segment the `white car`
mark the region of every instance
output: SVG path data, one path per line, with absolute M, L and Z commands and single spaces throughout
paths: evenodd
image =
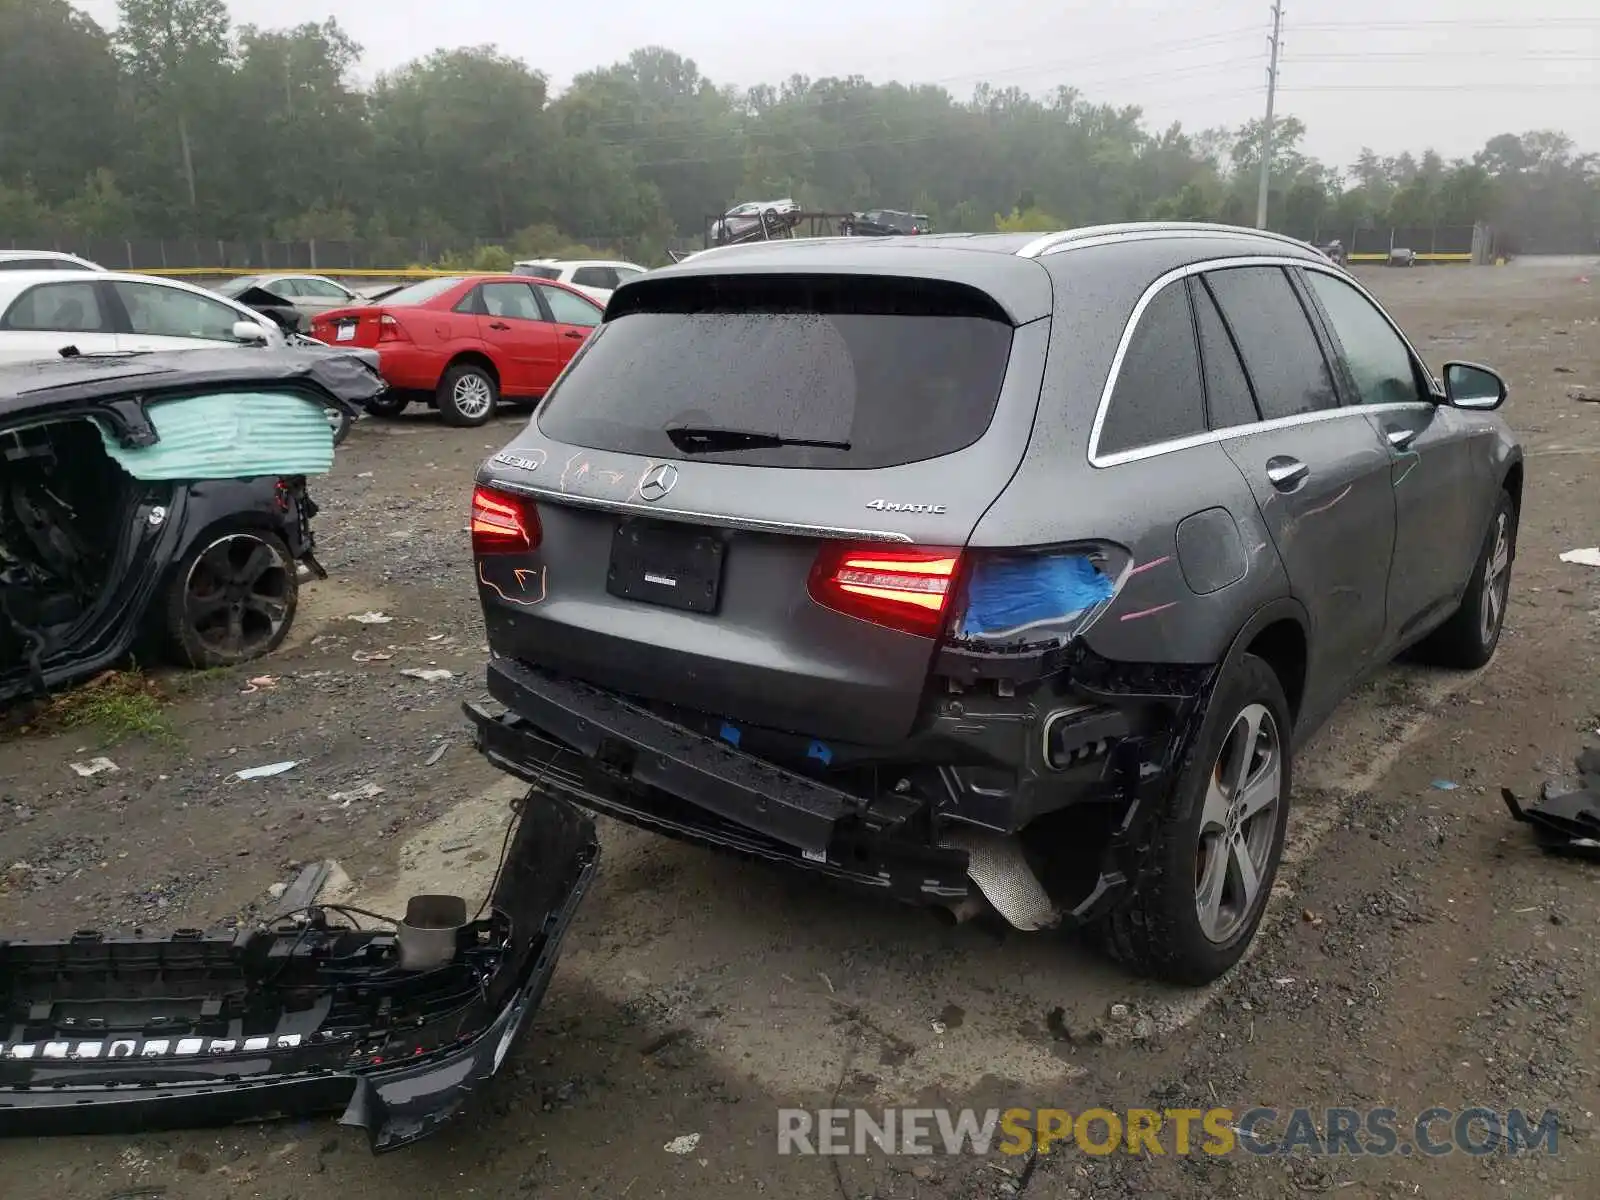
M 26 361 L 55 356 L 68 345 L 85 355 L 180 349 L 225 344 L 286 345 L 284 333 L 267 317 L 211 291 L 176 280 L 116 272 L 71 270 L 0 271 L 0 361 Z
M 100 265 L 75 255 L 58 251 L 0 250 L 0 271 L 51 270 L 105 271 Z
M 719 218 L 712 222 L 710 233 L 711 240 L 716 243 L 724 243 L 751 234 L 764 223 L 774 229 L 788 229 L 795 221 L 801 207 L 791 198 L 744 202 L 731 208 Z
M 556 281 L 567 284 L 584 293 L 603 305 L 608 302 L 612 292 L 625 281 L 647 272 L 649 268 L 623 261 L 611 260 L 562 260 L 548 258 L 517 261 L 511 274 Z

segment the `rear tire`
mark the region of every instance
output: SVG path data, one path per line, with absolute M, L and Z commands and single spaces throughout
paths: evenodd
M 1501 491 L 1486 537 L 1459 608 L 1448 620 L 1416 646 L 1413 657 L 1430 665 L 1465 670 L 1477 669 L 1491 661 L 1501 636 L 1509 594 L 1518 527 L 1515 505 L 1507 492 Z
M 461 363 L 447 370 L 439 383 L 436 395 L 437 407 L 445 423 L 452 426 L 469 427 L 482 426 L 494 417 L 499 403 L 499 387 L 493 376 L 484 367 L 471 363 Z
M 1142 974 L 1176 984 L 1204 986 L 1231 969 L 1247 951 L 1266 909 L 1284 843 L 1292 778 L 1292 720 L 1280 680 L 1265 660 L 1246 653 L 1216 685 L 1197 740 L 1155 821 L 1151 847 L 1152 873 L 1138 892 L 1107 918 L 1098 931 L 1108 952 Z
M 292 626 L 298 602 L 298 577 L 295 563 L 283 538 L 265 530 L 243 529 L 217 534 L 196 544 L 179 563 L 169 584 L 164 607 L 164 630 L 171 653 L 181 665 L 199 669 L 232 666 L 264 656 L 279 647 Z
M 335 407 L 325 409 L 333 435 L 333 443 L 335 447 L 342 445 L 348 435 L 354 420 L 346 410 Z

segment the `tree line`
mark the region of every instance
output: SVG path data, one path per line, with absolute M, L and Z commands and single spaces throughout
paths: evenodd
M 120 0 L 118 26 L 110 33 L 65 0 L 0 0 L 0 238 L 179 237 L 357 240 L 410 237 L 444 246 L 488 238 L 524 253 L 570 253 L 577 245 L 606 246 L 657 259 L 669 241 L 701 235 L 706 216 L 741 200 L 792 197 L 808 209 L 839 212 L 880 206 L 926 212 L 945 230 L 1040 229 L 1150 217 L 1253 223 L 1261 141 L 1258 121 L 1232 129 L 1150 128 L 1138 107 L 1097 103 L 1067 83 L 1043 97 L 980 83 L 965 101 L 941 87 L 800 76 L 747 89 L 716 85 L 689 59 L 662 47 L 636 49 L 625 61 L 584 73 L 557 96 L 545 74 L 489 46 L 437 51 L 358 87 L 352 80 L 361 50 L 333 20 L 278 30 L 232 25 L 224 0 Z M 1305 126 L 1291 115 L 1276 123 L 1268 224 L 1299 236 L 1349 236 L 1350 229 L 1494 224 L 1530 249 L 1591 251 L 1600 235 L 1600 159 L 1555 130 L 1495 134 L 1471 158 L 1447 161 L 1431 150 L 1385 158 L 1365 150 L 1353 165 L 1325 165 L 1302 151 Z

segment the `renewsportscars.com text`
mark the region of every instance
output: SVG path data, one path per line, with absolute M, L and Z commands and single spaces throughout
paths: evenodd
M 1087 1154 L 1218 1155 L 1419 1156 L 1556 1153 L 1559 1116 L 1548 1109 L 1536 1118 L 1521 1109 L 1431 1107 L 1407 1120 L 1394 1108 L 1275 1109 L 1260 1107 L 1238 1112 L 1232 1109 L 1089 1109 L 1075 1113 L 1065 1109 L 958 1110 L 925 1108 L 779 1110 L 778 1153 L 790 1155 L 936 1154 L 1011 1155 L 1075 1151 Z

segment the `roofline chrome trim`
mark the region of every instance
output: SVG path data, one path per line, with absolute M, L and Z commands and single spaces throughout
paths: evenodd
M 1154 298 L 1168 286 L 1192 276 L 1215 270 L 1252 266 L 1294 267 L 1328 274 L 1352 286 L 1378 310 L 1431 380 L 1425 361 L 1388 312 L 1357 279 L 1329 262 L 1319 262 L 1296 257 L 1263 255 L 1214 259 L 1184 265 L 1162 274 L 1146 288 L 1135 305 L 1120 337 L 1091 425 L 1087 454 L 1090 465 L 1096 468 L 1116 466 L 1214 442 L 1219 442 L 1261 431 L 1314 423 L 1346 415 L 1409 409 L 1428 402 L 1422 401 L 1383 405 L 1341 405 L 1333 409 L 1229 427 L 1101 456 L 1098 449 L 1110 401 L 1137 325 Z
M 494 475 L 494 486 L 556 503 L 589 510 L 639 515 L 674 521 L 702 523 L 727 528 L 757 532 L 887 543 L 914 544 L 916 539 L 904 532 L 802 524 L 664 507 L 656 504 L 643 504 L 575 494 L 558 489 L 535 485 Z
M 1314 253 L 1316 249 L 1300 239 L 1272 231 L 1214 223 L 1192 222 L 1129 222 L 1080 227 L 1043 235 L 1026 244 L 1015 252 L 1018 257 L 1034 258 L 1083 245 L 1101 245 L 1111 241 L 1152 239 L 1176 237 L 1215 237 L 1219 235 L 1254 238 L 1278 245 L 1291 245 Z

